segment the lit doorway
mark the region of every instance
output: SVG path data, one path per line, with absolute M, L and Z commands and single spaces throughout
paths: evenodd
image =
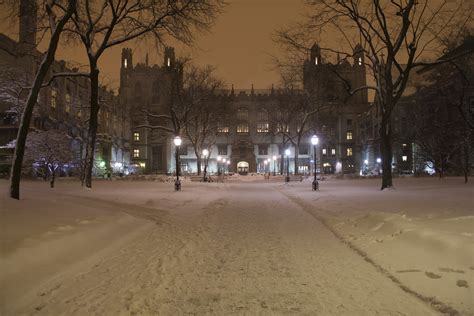
M 241 161 L 237 163 L 237 172 L 241 175 L 247 175 L 249 171 L 249 163 L 245 161 Z

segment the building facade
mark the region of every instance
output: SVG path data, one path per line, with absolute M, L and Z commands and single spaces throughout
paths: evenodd
M 363 90 L 351 95 L 347 87 L 354 89 L 366 85 L 366 73 L 363 53 L 359 46 L 355 48 L 353 61 L 341 60 L 334 64 L 325 62 L 318 46 L 314 45 L 302 70 L 304 77 L 304 86 L 300 94 L 311 94 L 316 101 L 324 105 L 307 123 L 307 131 L 296 147 L 286 140 L 280 130 L 283 122 L 279 121 L 284 98 L 285 91 L 271 89 L 265 90 L 247 89 L 223 91 L 221 97 L 226 99 L 228 106 L 228 113 L 219 123 L 219 129 L 215 143 L 210 148 L 209 171 L 214 172 L 224 168 L 229 171 L 243 173 L 285 171 L 287 160 L 289 172 L 294 173 L 297 164 L 299 173 L 309 173 L 315 167 L 324 173 L 357 173 L 363 164 L 358 160 L 360 149 L 357 145 L 357 121 L 360 115 L 368 109 L 368 101 L 367 92 Z M 148 118 L 143 112 L 166 113 L 166 102 L 170 102 L 172 80 L 182 80 L 183 69 L 176 61 L 174 49 L 170 48 L 165 49 L 163 65 L 148 65 L 148 57 L 145 62 L 134 65 L 132 50 L 125 48 L 122 52 L 120 97 L 122 102 L 131 112 L 132 141 L 131 146 L 132 161 L 135 165 L 137 172 L 152 173 L 171 173 L 175 171 L 174 146 L 172 140 L 174 136 L 160 130 L 147 128 Z M 181 171 L 191 173 L 197 173 L 197 159 L 191 144 L 184 139 L 180 151 Z M 286 127 L 289 134 L 297 135 L 298 130 L 298 120 L 294 119 Z M 316 162 L 310 140 L 313 134 L 318 134 L 320 142 L 316 149 Z M 290 149 L 290 157 L 284 157 L 284 149 Z M 296 117 L 299 113 L 290 113 Z M 221 162 L 225 158 L 226 166 Z

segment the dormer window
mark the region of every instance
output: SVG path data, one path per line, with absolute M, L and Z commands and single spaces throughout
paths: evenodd
M 124 68 L 127 68 L 128 63 L 127 59 L 124 59 Z
M 358 60 L 359 67 L 360 66 L 362 65 L 362 57 L 359 57 Z
M 319 65 L 318 64 L 319 60 L 318 62 L 318 57 L 315 57 L 315 65 Z
M 169 57 L 167 59 L 167 66 L 170 67 L 171 65 L 171 61 Z

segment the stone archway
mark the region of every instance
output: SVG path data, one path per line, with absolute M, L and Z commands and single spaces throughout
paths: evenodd
M 247 175 L 249 171 L 249 163 L 245 161 L 239 161 L 237 164 L 237 173 L 239 173 L 241 175 Z

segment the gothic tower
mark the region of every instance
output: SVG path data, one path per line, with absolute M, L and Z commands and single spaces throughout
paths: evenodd
M 19 43 L 24 45 L 26 49 L 31 50 L 36 46 L 36 39 L 37 17 L 37 5 L 36 0 L 20 0 L 19 23 Z

